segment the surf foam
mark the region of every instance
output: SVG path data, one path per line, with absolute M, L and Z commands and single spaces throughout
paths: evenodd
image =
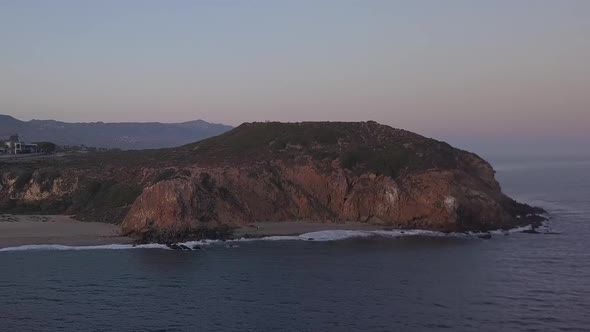
M 115 244 L 100 245 L 90 246 L 72 246 L 52 244 L 34 245 L 27 245 L 12 247 L 0 248 L 0 252 L 24 251 L 35 250 L 116 250 L 139 249 L 169 249 L 165 244 L 152 244 L 133 245 Z
M 196 246 L 208 246 L 224 244 L 233 244 L 243 242 L 266 241 L 315 241 L 320 242 L 337 241 L 355 238 L 381 237 L 388 238 L 395 238 L 416 236 L 437 237 L 476 238 L 483 233 L 470 232 L 462 233 L 446 233 L 424 230 L 376 230 L 372 231 L 350 230 L 326 230 L 306 233 L 296 236 L 270 236 L 259 238 L 243 238 L 225 241 L 219 240 L 203 240 L 182 242 L 177 244 L 192 248 Z M 171 250 L 167 245 L 163 244 L 152 243 L 152 244 L 133 245 L 125 244 L 114 244 L 90 246 L 72 246 L 51 244 L 39 245 L 26 245 L 15 247 L 0 248 L 0 252 L 30 251 L 33 250 L 43 251 L 56 250 L 118 250 L 141 249 L 158 249 Z M 530 225 L 506 230 L 500 230 L 490 231 L 489 234 L 499 235 L 510 233 L 520 233 L 524 231 L 532 229 Z M 541 228 L 547 232 L 551 230 L 545 223 Z

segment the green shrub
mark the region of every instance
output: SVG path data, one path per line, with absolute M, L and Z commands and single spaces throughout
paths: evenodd
M 57 179 L 61 176 L 60 175 L 59 171 L 55 170 L 47 170 L 39 173 L 40 187 L 40 188 L 42 192 L 46 192 L 51 190 L 56 179 Z
M 133 203 L 138 196 L 142 193 L 143 189 L 141 186 L 130 184 L 112 182 L 101 182 L 94 180 L 83 185 L 79 193 L 74 196 L 75 200 L 74 204 L 77 210 L 83 209 L 100 208 L 115 208 L 128 206 Z
M 340 158 L 341 164 L 344 168 L 351 170 L 368 171 L 393 177 L 396 177 L 402 169 L 408 165 L 410 161 L 410 153 L 406 151 L 403 147 L 390 147 L 378 150 L 368 147 L 357 147 L 343 153 Z
M 165 181 L 170 179 L 176 174 L 176 170 L 172 168 L 167 168 L 160 172 L 154 181 L 154 183 L 159 183 L 157 182 Z
M 18 174 L 18 175 L 14 184 L 15 189 L 20 191 L 20 190 L 24 189 L 26 185 L 30 182 L 33 176 L 33 172 L 28 170 L 25 170 Z
M 142 192 L 142 188 L 140 186 L 118 183 L 116 183 L 111 185 L 107 186 L 97 194 L 95 203 L 101 207 L 111 208 L 122 207 L 126 206 L 131 205 Z
M 192 176 L 192 172 L 191 171 L 187 169 L 185 169 L 181 170 L 178 174 L 180 175 L 178 176 L 186 177 L 190 177 Z
M 50 154 L 53 153 L 57 151 L 57 145 L 53 143 L 49 142 L 36 142 L 33 144 L 37 144 L 40 153 L 41 152 L 46 154 Z

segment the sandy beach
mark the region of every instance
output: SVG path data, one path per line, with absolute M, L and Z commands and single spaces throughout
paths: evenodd
M 68 216 L 13 215 L 2 214 L 0 217 L 0 248 L 36 244 L 85 245 L 118 244 L 123 244 L 132 243 L 132 239 L 119 236 L 119 226 L 109 224 L 90 222 L 83 222 L 75 220 Z
M 57 215 L 46 216 L 40 215 L 14 215 L 0 214 L 0 248 L 28 245 L 55 244 L 76 246 L 114 244 L 129 244 L 134 242 L 131 238 L 119 236 L 119 225 L 108 224 L 93 222 L 83 222 L 75 220 L 69 216 Z M 251 237 L 277 236 L 298 235 L 313 232 L 329 230 L 379 230 L 385 228 L 377 226 L 354 222 L 338 223 L 311 223 L 298 221 L 300 222 L 264 222 L 256 223 L 235 229 L 233 234 L 234 238 Z

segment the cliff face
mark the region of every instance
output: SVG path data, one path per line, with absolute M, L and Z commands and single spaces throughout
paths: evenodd
M 532 221 L 519 217 L 542 211 L 513 201 L 502 193 L 491 166 L 476 155 L 453 148 L 447 144 L 372 122 L 362 123 L 312 123 L 292 124 L 270 123 L 245 124 L 223 135 L 180 148 L 132 154 L 123 153 L 113 160 L 128 158 L 129 163 L 109 161 L 109 167 L 88 167 L 99 161 L 80 160 L 63 165 L 77 175 L 65 181 L 63 175 L 53 180 L 51 190 L 44 192 L 34 174 L 25 185 L 5 174 L 0 199 L 8 192 L 14 200 L 31 204 L 59 200 L 68 212 L 108 211 L 114 222 L 122 221 L 122 231 L 143 240 L 170 241 L 190 237 L 210 236 L 215 231 L 259 221 L 305 221 L 328 222 L 356 221 L 402 228 L 417 228 L 448 231 L 483 230 L 511 227 Z M 83 176 L 90 174 L 101 185 L 93 190 Z M 128 193 L 122 198 L 110 197 L 120 195 L 121 190 Z M 80 195 L 89 197 L 81 203 Z
M 49 157 L 44 157 L 38 160 L 18 160 L 18 162 L 7 160 L 0 162 L 0 213 L 31 214 L 63 214 L 76 215 L 77 219 L 113 223 L 120 223 L 125 216 L 128 209 L 143 189 L 137 178 L 130 169 L 118 169 L 114 172 L 104 168 L 93 168 L 81 167 L 77 164 L 69 164 L 61 160 L 57 163 Z
M 515 226 L 518 220 L 509 212 L 515 203 L 494 189 L 481 184 L 479 179 L 459 171 L 431 170 L 394 179 L 390 177 L 372 173 L 353 175 L 334 162 L 330 171 L 323 170 L 312 162 L 306 165 L 287 167 L 279 162 L 261 168 L 217 168 L 197 171 L 190 179 L 177 179 L 160 182 L 146 188 L 132 206 L 122 225 L 123 232 L 151 238 L 184 236 L 203 227 L 216 228 L 222 225 L 236 226 L 258 221 L 292 221 L 301 220 L 319 222 L 357 221 L 402 228 L 416 228 L 446 231 L 484 230 Z

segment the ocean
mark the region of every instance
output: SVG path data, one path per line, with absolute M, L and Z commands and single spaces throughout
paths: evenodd
M 494 234 L 490 241 L 474 236 L 433 234 L 429 232 L 373 234 L 358 232 L 326 232 L 306 236 L 226 243 L 220 242 L 203 244 L 203 251 L 171 251 L 158 246 L 131 249 L 127 246 L 84 248 L 52 246 L 3 249 L 0 253 L 0 331 L 384 331 L 590 331 L 590 159 L 516 160 L 492 159 L 504 191 L 518 200 L 543 207 L 550 213 L 549 234 Z

